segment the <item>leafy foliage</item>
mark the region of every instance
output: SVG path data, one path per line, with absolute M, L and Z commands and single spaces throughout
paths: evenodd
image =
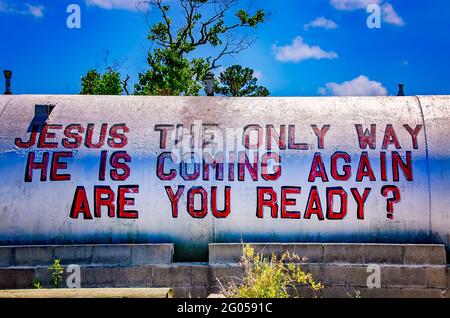
M 249 68 L 244 68 L 239 65 L 233 65 L 227 69 L 219 75 L 219 82 L 215 86 L 215 91 L 220 94 L 227 96 L 239 97 L 244 96 L 256 97 L 257 96 L 267 96 L 270 94 L 269 90 L 265 87 L 257 85 L 257 79 L 254 75 L 254 71 Z
M 310 273 L 304 273 L 298 263 L 300 259 L 297 255 L 291 255 L 286 251 L 279 260 L 274 253 L 269 260 L 261 254 L 256 254 L 253 248 L 248 244 L 243 247 L 243 254 L 240 263 L 244 270 L 243 279 L 239 279 L 240 283 L 236 283 L 234 279 L 224 285 L 219 281 L 221 288 L 221 293 L 228 298 L 288 298 L 292 296 L 297 297 L 301 296 L 297 288 L 299 286 L 308 286 L 315 296 L 323 289 L 323 285 L 315 281 Z
M 48 269 L 51 273 L 51 285 L 55 288 L 59 288 L 62 281 L 62 275 L 64 272 L 64 270 L 60 263 L 62 261 L 59 259 L 55 259 L 53 263 Z
M 33 278 L 33 283 L 32 281 L 33 287 L 33 289 L 41 289 L 43 288 L 42 283 L 41 281 L 36 278 Z
M 182 19 L 176 23 L 169 15 L 172 7 L 168 5 L 163 5 L 163 0 L 150 0 L 151 5 L 158 10 L 162 20 L 150 26 L 148 38 L 154 46 L 152 50 L 148 52 L 147 60 L 149 68 L 145 73 L 139 74 L 139 81 L 135 86 L 135 94 L 142 95 L 198 95 L 203 85 L 202 81 L 207 72 L 218 67 L 218 61 L 225 56 L 237 54 L 251 45 L 253 40 L 248 38 L 244 29 L 253 29 L 265 20 L 266 15 L 263 10 L 258 10 L 253 15 L 242 9 L 236 11 L 234 17 L 236 21 L 232 23 L 225 19 L 230 12 L 239 4 L 240 0 L 178 0 L 182 15 Z M 216 56 L 210 56 L 206 58 L 192 57 L 197 50 L 205 45 L 217 50 Z
M 362 298 L 361 295 L 361 291 L 358 289 L 356 289 L 351 292 L 347 293 L 347 297 L 350 298 Z
M 111 69 L 101 74 L 95 69 L 90 69 L 86 75 L 82 77 L 81 84 L 82 88 L 81 90 L 81 94 L 86 95 L 122 95 L 122 83 L 120 73 Z
M 201 77 L 205 75 L 208 67 L 204 60 L 196 58 L 191 60 L 174 53 L 169 49 L 157 49 L 152 53 L 148 55 L 148 63 L 151 67 L 147 72 L 139 75 L 139 82 L 135 87 L 135 94 L 140 95 L 198 95 L 202 87 Z

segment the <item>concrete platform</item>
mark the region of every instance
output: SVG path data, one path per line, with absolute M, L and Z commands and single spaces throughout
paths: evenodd
M 305 257 L 308 264 L 314 263 L 321 264 L 384 264 L 407 265 L 446 265 L 446 254 L 445 245 L 400 244 L 367 244 L 363 243 L 359 244 L 355 243 L 349 244 L 344 243 L 340 244 L 328 243 L 288 243 L 284 244 L 276 243 L 250 243 L 257 253 L 262 253 L 268 257 L 273 253 L 280 255 L 287 251 L 297 254 L 301 258 Z M 224 244 L 209 244 L 209 264 L 216 264 L 239 263 L 242 253 L 243 244 L 239 243 L 228 243 Z
M 54 259 L 61 259 L 61 264 L 76 264 L 80 266 L 88 265 L 119 266 L 134 266 L 150 264 L 168 264 L 172 263 L 173 259 L 174 248 L 173 244 L 105 244 L 103 245 L 28 245 L 0 246 L 0 267 L 31 266 L 48 266 L 52 264 Z
M 176 263 L 168 265 L 153 265 L 122 267 L 99 266 L 91 267 L 81 267 L 81 288 L 173 288 L 176 297 L 206 297 L 210 294 L 219 292 L 218 278 L 223 282 L 232 279 L 240 278 L 244 270 L 237 264 L 228 264 L 212 265 L 205 263 Z M 367 284 L 367 277 L 371 274 L 367 272 L 367 266 L 336 264 L 332 265 L 314 264 L 302 264 L 302 269 L 313 274 L 315 279 L 323 283 L 325 287 L 322 293 L 322 297 L 348 297 L 347 294 L 360 291 L 362 297 L 386 297 L 390 298 L 413 297 L 449 297 L 448 288 L 449 271 L 445 266 L 421 266 L 381 265 L 381 289 L 368 289 Z M 50 286 L 50 276 L 47 268 L 13 267 L 15 268 L 0 268 L 0 289 L 21 289 L 32 288 L 33 279 L 39 279 L 46 288 Z M 68 274 L 63 273 L 63 288 L 66 281 Z M 307 289 L 303 289 L 306 298 L 309 294 Z
M 4 290 L 0 290 L 0 298 L 173 298 L 174 294 L 173 290 L 169 288 L 91 288 L 69 289 L 63 288 L 65 289 L 36 289 L 32 290 L 28 289 Z
M 210 293 L 218 293 L 218 279 L 224 281 L 241 277 L 243 269 L 238 263 L 242 250 L 242 244 L 210 244 L 210 263 L 172 263 L 173 248 L 172 244 L 150 245 L 135 246 L 93 246 L 82 249 L 73 246 L 48 248 L 23 246 L 19 247 L 0 247 L 1 259 L 9 261 L 6 266 L 0 266 L 0 289 L 21 289 L 32 288 L 34 279 L 39 280 L 45 288 L 50 286 L 50 273 L 48 267 L 53 257 L 59 255 L 65 268 L 69 264 L 78 264 L 80 268 L 81 288 L 173 288 L 177 297 L 207 297 Z M 444 245 L 353 244 L 252 244 L 257 250 L 269 255 L 273 252 L 279 254 L 286 250 L 309 258 L 306 263 L 299 264 L 304 271 L 312 273 L 316 280 L 325 284 L 321 297 L 347 297 L 359 290 L 361 297 L 386 297 L 390 298 L 413 297 L 449 297 L 450 270 L 446 263 Z M 371 289 L 367 288 L 368 264 L 376 264 L 380 265 L 381 289 Z M 65 271 L 63 275 L 63 288 L 69 274 Z M 304 296 L 308 297 L 308 290 L 304 289 Z

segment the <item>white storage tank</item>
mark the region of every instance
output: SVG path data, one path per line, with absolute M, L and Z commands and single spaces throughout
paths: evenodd
M 41 244 L 175 242 L 175 258 L 179 260 L 200 260 L 206 258 L 208 242 L 346 242 L 443 243 L 449 246 L 450 169 L 450 96 L 390 97 L 232 98 L 208 97 L 159 97 L 18 95 L 0 96 L 0 244 Z

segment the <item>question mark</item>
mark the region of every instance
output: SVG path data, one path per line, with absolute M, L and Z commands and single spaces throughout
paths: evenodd
M 389 193 L 390 193 L 394 194 L 392 198 L 387 199 L 387 218 L 391 220 L 393 220 L 394 216 L 394 204 L 395 204 L 401 201 L 401 197 L 399 189 L 395 186 L 385 186 L 381 188 L 381 193 L 384 197 L 388 197 Z

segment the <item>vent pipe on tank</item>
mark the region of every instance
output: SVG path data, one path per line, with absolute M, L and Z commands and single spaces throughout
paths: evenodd
M 404 88 L 404 84 L 399 84 L 398 87 L 398 91 L 397 96 L 405 96 Z
M 8 70 L 4 70 L 3 73 L 4 73 L 5 81 L 5 90 L 4 94 L 7 95 L 12 95 L 11 88 L 11 83 L 12 71 Z

